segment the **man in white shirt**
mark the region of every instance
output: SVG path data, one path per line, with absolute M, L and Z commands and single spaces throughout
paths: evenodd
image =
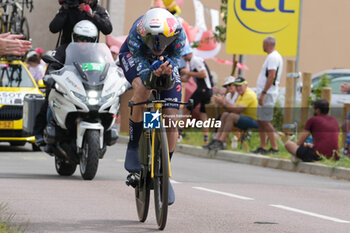
M 271 122 L 273 118 L 274 106 L 276 102 L 278 94 L 278 90 L 283 68 L 283 61 L 281 55 L 275 50 L 276 40 L 273 36 L 269 36 L 264 39 L 263 43 L 263 47 L 264 51 L 268 54 L 260 72 L 257 83 L 258 107 L 258 121 L 260 141 L 260 147 L 252 152 L 261 154 L 274 153 L 278 153 L 278 146 L 276 140 L 274 127 L 272 126 Z M 267 137 L 269 138 L 271 147 L 268 151 L 266 147 Z
M 200 103 L 200 118 L 203 122 L 207 120 L 207 116 L 206 112 L 205 105 L 210 103 L 210 101 L 212 94 L 212 86 L 210 81 L 210 77 L 208 73 L 203 59 L 194 55 L 193 55 L 191 47 L 188 45 L 184 47 L 183 56 L 184 60 L 189 63 L 191 69 L 183 69 L 180 71 L 181 75 L 181 80 L 187 82 L 191 76 L 196 80 L 197 88 L 190 98 L 193 99 L 193 109 Z M 204 143 L 207 143 L 208 141 L 209 128 L 203 127 Z M 184 109 L 183 114 L 188 116 L 191 108 L 187 107 L 189 108 Z M 181 133 L 181 130 L 178 131 Z

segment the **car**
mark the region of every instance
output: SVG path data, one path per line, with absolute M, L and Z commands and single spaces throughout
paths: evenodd
M 35 146 L 35 137 L 27 133 L 23 129 L 23 112 L 24 96 L 27 94 L 34 94 L 42 96 L 44 95 L 40 90 L 43 86 L 39 87 L 38 85 L 31 75 L 26 66 L 21 60 L 16 60 L 10 61 L 4 60 L 0 60 L 0 142 L 9 142 L 11 146 L 24 146 L 27 142 L 32 143 L 33 150 L 38 150 L 39 148 Z
M 350 83 L 350 69 L 333 69 L 329 70 L 326 70 L 318 73 L 312 76 L 312 88 L 316 88 L 320 81 L 321 81 L 321 77 L 325 74 L 329 77 L 330 81 L 329 86 L 332 90 L 331 103 L 330 103 L 332 108 L 343 108 L 344 103 L 350 103 L 350 95 L 346 93 L 341 93 L 340 89 L 343 82 L 344 83 Z

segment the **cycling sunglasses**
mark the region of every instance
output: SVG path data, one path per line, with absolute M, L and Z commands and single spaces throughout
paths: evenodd
M 177 37 L 176 35 L 169 37 L 164 36 L 163 34 L 155 35 L 148 34 L 147 36 L 146 34 L 145 41 L 146 45 L 151 49 L 152 49 L 156 51 L 160 51 L 164 49 L 174 41 Z

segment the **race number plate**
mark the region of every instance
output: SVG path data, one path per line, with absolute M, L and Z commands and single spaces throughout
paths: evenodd
M 25 93 L 15 92 L 0 92 L 0 105 L 23 105 L 23 101 Z
M 0 121 L 0 129 L 13 129 L 14 127 L 14 122 L 12 121 Z

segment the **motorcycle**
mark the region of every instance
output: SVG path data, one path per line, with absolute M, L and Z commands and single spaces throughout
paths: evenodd
M 44 131 L 44 141 L 48 146 L 46 152 L 55 157 L 55 166 L 58 174 L 64 176 L 69 176 L 74 173 L 78 164 L 80 165 L 80 171 L 81 175 L 84 180 L 91 180 L 95 177 L 98 167 L 99 159 L 102 159 L 106 151 L 106 147 L 115 144 L 118 137 L 118 133 L 116 127 L 114 126 L 119 108 L 119 98 L 130 86 L 120 70 L 115 64 L 111 55 L 110 51 L 106 45 L 102 43 L 70 43 L 66 50 L 66 57 L 65 64 L 60 64 L 64 67 L 50 73 L 48 78 L 54 80 L 51 91 L 48 97 L 49 105 L 47 117 L 49 122 Z M 48 63 L 56 62 L 61 63 L 52 56 L 43 55 L 43 60 Z

